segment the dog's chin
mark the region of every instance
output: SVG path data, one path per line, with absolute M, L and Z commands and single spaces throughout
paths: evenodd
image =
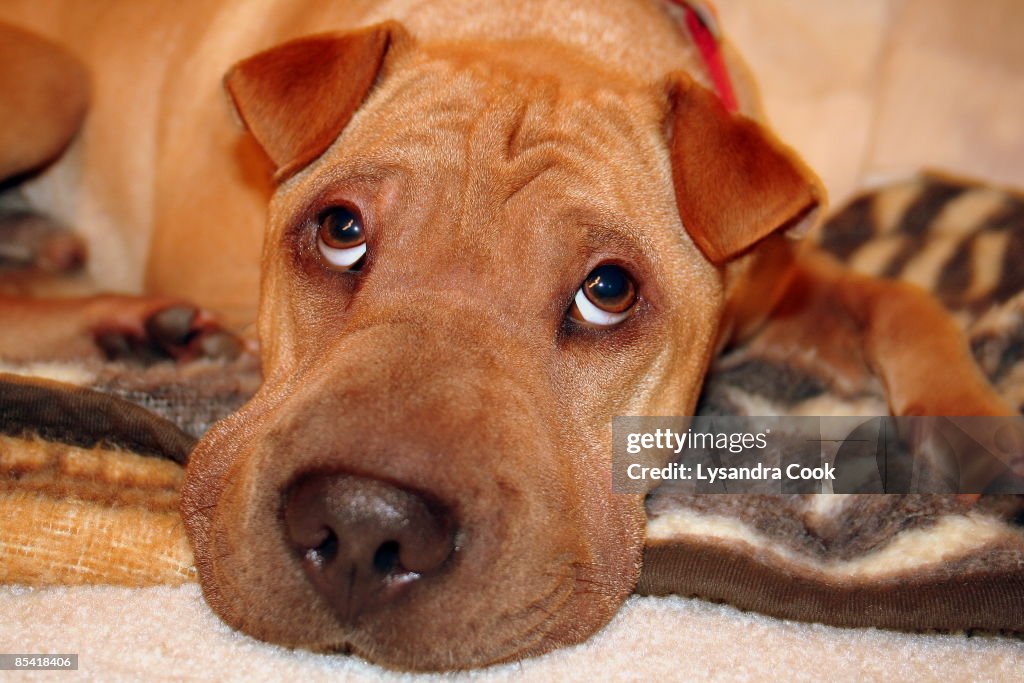
M 374 432 L 357 426 L 382 422 L 323 401 L 321 391 L 276 422 L 259 413 L 268 405 L 259 398 L 211 430 L 192 453 L 182 491 L 182 512 L 206 601 L 225 622 L 247 634 L 272 643 L 318 651 L 356 653 L 377 664 L 404 670 L 449 670 L 479 667 L 539 654 L 585 640 L 609 621 L 637 583 L 646 521 L 642 497 L 611 494 L 600 467 L 569 468 L 555 453 L 580 452 L 549 434 L 511 430 L 517 423 L 486 424 L 472 435 L 473 449 L 462 449 L 398 438 L 399 425 Z M 398 487 L 400 498 L 416 493 L 448 514 L 453 532 L 447 559 L 384 597 L 365 592 L 370 602 L 352 608 L 351 593 L 335 592 L 338 583 L 324 583 L 309 565 L 309 554 L 292 534 L 289 513 L 310 476 L 326 473 L 343 478 L 375 475 L 373 487 Z M 482 453 L 508 453 L 509 445 L 493 439 L 534 444 L 529 467 L 522 467 L 522 458 L 491 457 L 487 469 L 472 465 Z M 544 423 L 522 404 L 523 425 Z M 433 452 L 446 452 L 445 459 L 423 459 Z M 373 510 L 364 500 L 351 509 Z
M 349 653 L 384 667 L 403 671 L 426 672 L 439 672 L 477 668 L 517 661 L 583 642 L 607 623 L 617 611 L 621 601 L 612 599 L 603 605 L 597 605 L 574 591 L 549 614 L 540 612 L 529 605 L 523 606 L 521 618 L 511 617 L 517 628 L 510 628 L 497 620 L 485 628 L 451 639 L 438 640 L 421 637 L 431 632 L 430 623 L 421 628 L 402 629 L 376 620 L 357 629 L 350 630 L 342 641 L 323 645 L 297 646 L 327 653 Z
M 506 529 L 507 537 L 492 540 L 502 514 L 465 529 L 469 541 L 456 551 L 445 571 L 410 583 L 390 602 L 356 614 L 340 614 L 310 583 L 302 565 L 281 534 L 260 532 L 279 517 L 277 495 L 255 496 L 243 477 L 221 492 L 220 499 L 200 515 L 185 517 L 205 599 L 223 621 L 248 635 L 275 644 L 327 653 L 352 653 L 388 668 L 415 671 L 442 671 L 480 667 L 523 658 L 581 642 L 605 625 L 632 591 L 639 571 L 641 529 L 630 529 L 615 539 L 606 533 L 601 548 L 585 542 L 595 529 L 566 530 L 563 523 L 537 534 L 523 528 Z M 249 514 L 242 519 L 227 513 L 246 497 Z
M 606 624 L 617 611 L 620 601 L 610 601 L 599 610 L 592 602 L 573 598 L 556 612 L 545 616 L 544 623 L 512 632 L 497 625 L 481 641 L 479 632 L 454 642 L 422 639 L 422 633 L 430 627 L 412 629 L 372 623 L 357 627 L 336 627 L 333 635 L 316 642 L 304 642 L 284 637 L 273 627 L 264 629 L 240 617 L 236 609 L 218 610 L 218 616 L 226 623 L 260 640 L 297 649 L 304 649 L 328 655 L 354 655 L 385 668 L 414 672 L 441 672 L 477 668 L 517 661 L 583 642 Z
M 512 619 L 520 625 L 513 630 L 497 621 L 482 633 L 476 633 L 459 644 L 454 642 L 418 641 L 413 638 L 394 635 L 394 629 L 383 628 L 377 640 L 373 632 L 353 633 L 342 647 L 320 648 L 330 652 L 350 652 L 378 665 L 399 670 L 422 672 L 439 672 L 477 668 L 518 661 L 583 642 L 608 623 L 621 605 L 622 599 L 611 600 L 599 605 L 575 590 L 563 603 L 548 615 L 526 605 L 523 609 L 523 619 Z
M 212 557 L 200 563 L 200 580 L 207 603 L 229 625 L 262 641 L 329 654 L 353 654 L 387 668 L 409 671 L 447 671 L 482 667 L 536 656 L 586 640 L 609 621 L 632 590 L 636 578 L 632 567 L 622 567 L 615 577 L 583 577 L 564 564 L 534 575 L 535 580 L 506 593 L 484 576 L 466 580 L 458 571 L 441 581 L 412 586 L 410 591 L 385 609 L 345 619 L 326 606 L 293 571 L 285 569 L 278 575 L 273 596 L 261 589 L 278 572 L 250 572 Z

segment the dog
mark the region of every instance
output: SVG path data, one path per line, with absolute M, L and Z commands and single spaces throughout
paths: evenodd
M 644 537 L 643 496 L 611 492 L 610 427 L 614 415 L 691 415 L 709 362 L 721 350 L 752 338 L 791 363 L 825 371 L 845 388 L 882 383 L 893 415 L 1015 415 L 980 375 L 955 324 L 937 303 L 913 286 L 855 275 L 800 240 L 825 208 L 825 193 L 815 175 L 766 127 L 751 77 L 705 8 L 642 0 L 354 2 L 56 3 L 6 1 L 0 45 L 0 173 L 31 202 L 84 235 L 94 290 L 129 292 L 50 300 L 9 296 L 0 301 L 0 347 L 9 359 L 128 355 L 145 347 L 179 360 L 250 351 L 234 334 L 255 331 L 265 381 L 253 400 L 208 431 L 189 459 L 181 504 L 205 599 L 226 623 L 258 638 L 294 647 L 350 652 L 402 669 L 446 670 L 513 660 L 582 641 L 606 624 L 637 583 Z M 222 79 L 237 121 L 224 104 Z

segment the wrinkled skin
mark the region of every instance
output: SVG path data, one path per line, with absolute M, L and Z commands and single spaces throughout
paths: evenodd
M 407 668 L 464 668 L 537 653 L 584 639 L 609 619 L 636 584 L 645 520 L 641 498 L 610 491 L 610 422 L 615 414 L 668 411 L 692 404 L 712 348 L 722 305 L 720 274 L 679 230 L 661 123 L 664 104 L 653 86 L 640 87 L 542 46 L 504 61 L 460 47 L 410 50 L 383 81 L 327 153 L 281 186 L 273 198 L 264 251 L 260 327 L 266 381 L 255 400 L 209 433 L 192 456 L 182 502 L 207 600 L 229 623 L 266 640 L 323 649 L 351 649 L 372 659 Z M 300 474 L 323 469 L 371 477 L 430 494 L 453 511 L 459 531 L 447 571 L 418 581 L 395 603 L 342 624 L 314 593 L 280 531 L 281 491 Z M 635 316 L 612 330 L 592 330 L 566 318 L 573 296 L 590 269 L 606 260 L 622 264 L 634 275 L 643 295 Z M 340 201 L 361 209 L 369 250 L 363 270 L 351 273 L 328 270 L 317 253 L 315 216 Z

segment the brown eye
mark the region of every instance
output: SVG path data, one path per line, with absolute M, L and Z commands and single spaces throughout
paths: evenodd
M 341 206 L 330 208 L 321 214 L 318 233 L 318 247 L 321 254 L 331 267 L 338 269 L 350 269 L 366 254 L 365 236 L 361 217 L 354 210 Z
M 593 269 L 577 292 L 571 312 L 572 317 L 582 322 L 601 327 L 611 326 L 620 323 L 630 315 L 637 300 L 636 286 L 629 274 L 621 267 L 611 264 L 604 264 Z

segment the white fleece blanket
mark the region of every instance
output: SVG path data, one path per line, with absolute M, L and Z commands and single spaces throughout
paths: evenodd
M 33 674 L 53 681 L 86 678 L 105 681 L 176 680 L 427 681 L 584 681 L 607 680 L 834 681 L 905 680 L 942 682 L 1019 680 L 1024 668 L 1024 641 L 961 635 L 918 635 L 866 629 L 844 629 L 788 622 L 697 600 L 680 598 L 632 597 L 609 626 L 584 644 L 525 661 L 457 674 L 412 676 L 385 670 L 353 657 L 321 655 L 263 644 L 229 629 L 205 606 L 196 585 L 134 589 L 108 587 L 27 589 L 0 588 L 0 652 L 79 653 L 79 671 Z M 28 675 L 18 672 L 17 681 Z

